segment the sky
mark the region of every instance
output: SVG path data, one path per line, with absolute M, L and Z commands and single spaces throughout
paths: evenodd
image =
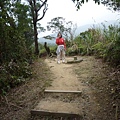
M 56 17 L 62 17 L 66 19 L 66 21 L 71 21 L 75 24 L 77 24 L 77 26 L 82 26 L 88 24 L 96 24 L 101 23 L 107 21 L 117 20 L 120 19 L 120 13 L 118 12 L 113 11 L 109 10 L 108 9 L 107 7 L 101 4 L 102 5 L 95 4 L 93 0 L 88 0 L 88 2 L 83 4 L 80 9 L 80 10 L 77 11 L 75 5 L 72 1 L 73 0 L 48 0 L 48 9 L 44 17 L 40 22 L 41 26 L 45 27 L 48 24 L 46 23 L 52 21 L 50 20 Z M 51 33 L 52 32 L 43 32 L 45 33 L 41 33 L 37 36 L 41 37 L 45 35 L 47 35 Z

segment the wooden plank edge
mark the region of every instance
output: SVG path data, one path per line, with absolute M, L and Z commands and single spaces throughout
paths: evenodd
M 80 93 L 81 94 L 83 92 L 79 91 L 73 91 L 61 90 L 46 90 L 43 92 L 52 93 Z
M 83 61 L 83 59 L 79 60 L 77 60 L 67 61 L 68 65 L 70 63 L 79 63 Z
M 40 110 L 36 110 L 32 109 L 31 111 L 31 115 L 34 116 L 35 115 L 48 116 L 62 117 L 69 117 L 80 118 L 83 117 L 78 114 L 72 113 L 56 112 L 48 111 Z

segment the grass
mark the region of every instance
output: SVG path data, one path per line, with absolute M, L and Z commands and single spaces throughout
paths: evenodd
M 2 99 L 1 97 L 0 106 L 0 119 L 4 120 L 8 120 L 9 117 L 9 120 L 16 120 L 14 119 L 21 120 L 29 120 L 30 118 L 30 110 L 34 108 L 43 96 L 43 91 L 48 85 L 49 87 L 51 82 L 50 78 L 51 74 L 49 69 L 44 62 L 44 59 L 37 59 L 32 65 L 32 67 L 33 75 L 31 79 L 27 81 L 23 84 L 13 89 L 7 93 L 6 97 L 8 101 L 8 104 L 3 97 Z M 8 106 L 9 104 L 9 108 Z

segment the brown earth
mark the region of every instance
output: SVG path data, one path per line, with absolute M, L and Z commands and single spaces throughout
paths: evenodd
M 69 112 L 73 112 L 81 115 L 81 119 L 79 120 L 119 120 L 119 106 L 115 102 L 110 95 L 109 86 L 109 71 L 106 70 L 108 66 L 108 65 L 104 63 L 99 59 L 95 59 L 94 57 L 90 56 L 79 56 L 78 59 L 83 59 L 83 61 L 79 63 L 67 64 L 65 63 L 57 64 L 55 58 L 39 59 L 40 60 L 34 62 L 32 66 L 33 72 L 34 70 L 34 75 L 32 79 L 27 81 L 26 83 L 13 89 L 7 94 L 6 98 L 2 97 L 1 99 L 0 106 L 0 119 L 3 120 L 76 120 L 76 118 L 64 118 L 62 117 L 56 118 L 53 116 L 31 116 L 30 113 L 31 109 L 39 108 L 39 104 L 42 103 L 42 108 L 47 110 L 48 109 L 61 112 L 64 110 Z M 61 90 L 78 91 L 82 91 L 81 95 L 76 94 L 62 93 L 59 94 L 55 93 L 44 94 L 44 89 L 53 90 Z M 66 60 L 73 60 L 73 57 L 67 57 Z M 68 107 L 69 104 L 73 106 Z M 47 102 L 48 104 L 45 103 Z M 63 107 L 58 107 L 61 106 Z M 62 109 L 57 109 L 60 108 Z

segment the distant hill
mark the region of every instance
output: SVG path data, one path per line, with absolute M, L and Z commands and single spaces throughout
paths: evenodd
M 44 42 L 46 42 L 50 45 L 54 45 L 55 44 L 55 40 L 56 39 L 50 40 L 43 38 L 39 38 L 38 42 L 42 44 L 44 44 Z
M 75 36 L 79 35 L 81 32 L 85 32 L 86 31 L 90 28 L 101 28 L 102 30 L 104 24 L 106 28 L 107 27 L 110 25 L 120 25 L 120 22 L 118 21 L 113 21 L 115 20 L 111 21 L 106 21 L 102 23 L 93 24 L 89 24 L 81 26 L 78 27 L 75 33 Z M 43 43 L 46 42 L 51 45 L 55 45 L 55 42 L 56 34 L 52 34 L 49 36 L 55 37 L 55 38 L 51 40 L 43 38 L 39 38 L 38 42 L 39 41 L 41 44 L 45 44 Z
M 90 28 L 101 28 L 102 30 L 104 24 L 106 28 L 110 25 L 120 25 L 119 21 L 113 21 L 115 20 L 111 21 L 106 21 L 101 23 L 93 24 L 88 24 L 83 26 L 79 26 L 76 31 L 75 34 L 76 36 L 80 34 L 82 32 L 84 32 Z

